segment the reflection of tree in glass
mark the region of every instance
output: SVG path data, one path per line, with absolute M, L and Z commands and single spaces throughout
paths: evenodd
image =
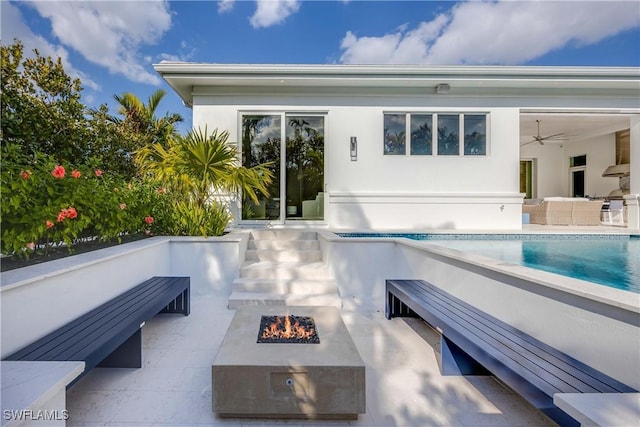
M 393 134 L 389 133 L 389 129 L 385 129 L 384 136 L 385 134 L 385 143 L 384 150 L 385 154 L 405 154 L 405 141 L 406 131 L 400 131 Z
M 465 135 L 465 155 L 481 155 L 485 154 L 485 139 L 484 134 L 477 131 L 474 131 L 470 134 Z
M 438 127 L 438 154 L 458 154 L 458 134 L 456 130 L 449 132 L 446 126 L 442 127 Z
M 432 140 L 432 133 L 430 123 L 425 122 L 416 129 L 412 130 L 411 137 L 411 154 L 431 154 L 432 152 L 431 144 Z
M 280 187 L 280 118 L 273 116 L 242 116 L 242 164 L 247 167 L 251 167 L 261 164 L 266 164 L 273 177 L 268 189 L 268 195 L 259 201 L 273 212 L 279 211 L 275 199 L 279 197 Z M 242 212 L 243 219 L 249 219 L 254 217 L 257 206 L 244 196 Z M 278 216 L 278 213 L 271 215 L 267 211 L 267 220 Z
M 288 185 L 288 196 L 293 204 L 301 207 L 302 199 L 314 197 L 322 190 L 324 167 L 324 140 L 323 127 L 321 123 L 313 124 L 301 116 L 289 119 L 286 143 L 286 165 L 288 177 L 295 178 L 297 182 L 297 192 Z M 313 117 L 308 119 L 313 121 Z

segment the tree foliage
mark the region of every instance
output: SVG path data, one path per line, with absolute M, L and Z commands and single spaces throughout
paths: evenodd
M 90 129 L 85 116 L 85 107 L 81 100 L 81 81 L 68 76 L 65 72 L 60 58 L 54 60 L 48 57 L 43 57 L 35 50 L 35 57 L 26 59 L 23 55 L 23 45 L 17 40 L 12 46 L 1 46 L 1 126 L 3 144 L 12 143 L 21 147 L 21 152 L 28 156 L 34 156 L 38 153 L 50 155 L 60 161 L 73 159 L 77 162 L 86 161 L 91 153 Z
M 198 229 L 202 235 L 219 234 L 205 222 L 207 217 L 220 218 L 216 223 L 223 221 L 223 230 L 230 218 L 228 214 L 224 215 L 218 200 L 221 195 L 236 195 L 241 193 L 258 203 L 258 193 L 268 196 L 268 186 L 273 177 L 269 164 L 262 164 L 251 167 L 240 166 L 238 152 L 234 145 L 228 143 L 229 132 L 225 131 L 220 133 L 216 129 L 209 135 L 206 129 L 190 131 L 186 136 L 178 136 L 170 140 L 167 148 L 158 143 L 142 148 L 137 154 L 137 161 L 143 173 L 169 186 L 171 191 L 184 195 L 182 202 L 183 217 L 188 217 L 187 212 L 200 217 L 190 219 L 193 224 L 202 224 Z
M 151 95 L 146 105 L 131 93 L 113 96 L 120 104 L 118 112 L 122 117 L 111 114 L 105 104 L 92 110 L 82 103 L 82 86 L 80 80 L 71 78 L 65 71 L 60 58 L 43 57 L 34 49 L 34 57 L 25 57 L 22 42 L 15 41 L 11 46 L 1 46 L 1 135 L 3 144 L 14 144 L 20 148 L 20 152 L 33 161 L 39 154 L 50 155 L 58 162 L 72 162 L 78 164 L 91 162 L 100 164 L 102 168 L 125 178 L 133 178 L 137 172 L 133 157 L 135 151 L 149 144 L 159 143 L 166 145 L 167 140 L 176 135 L 176 123 L 183 121 L 179 114 L 171 113 L 159 118 L 155 115 L 158 105 L 166 93 L 160 89 Z M 8 152 L 3 152 L 3 161 L 11 161 L 6 156 Z
M 183 120 L 179 114 L 175 113 L 168 113 L 161 117 L 156 117 L 156 111 L 159 104 L 166 94 L 164 90 L 158 89 L 149 97 L 146 105 L 135 95 L 131 93 L 125 93 L 121 95 L 114 95 L 114 99 L 119 103 L 118 113 L 124 118 L 113 118 L 113 121 L 131 134 L 136 136 L 138 139 L 136 146 L 140 148 L 156 143 L 167 146 L 169 140 L 177 135 L 176 124 Z
M 162 182 L 166 182 L 182 192 L 190 195 L 190 199 L 202 206 L 211 200 L 215 194 L 243 193 L 249 196 L 252 200 L 257 201 L 257 193 L 268 195 L 267 186 L 273 178 L 268 166 L 264 164 L 248 168 L 240 165 L 237 149 L 227 141 L 230 134 L 226 131 L 219 133 L 216 129 L 209 135 L 206 130 L 197 130 L 190 131 L 186 136 L 177 136 L 166 149 L 158 143 L 138 151 L 138 161 L 141 169 Z

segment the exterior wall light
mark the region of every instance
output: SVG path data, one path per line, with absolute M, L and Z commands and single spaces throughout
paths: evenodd
M 350 153 L 351 161 L 357 161 L 357 137 L 353 136 L 350 139 Z
M 449 84 L 443 83 L 441 84 L 436 85 L 435 90 L 437 94 L 444 94 L 449 93 L 449 92 L 451 88 Z

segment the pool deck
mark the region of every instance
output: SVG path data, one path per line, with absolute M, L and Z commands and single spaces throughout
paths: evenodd
M 201 295 L 192 299 L 191 316 L 159 315 L 144 326 L 144 367 L 140 369 L 118 369 L 96 368 L 67 392 L 68 426 L 210 426 L 303 425 L 326 426 L 346 425 L 363 426 L 550 426 L 555 424 L 544 415 L 491 377 L 481 376 L 470 377 L 440 376 L 434 349 L 438 342 L 437 334 L 418 319 L 385 319 L 383 312 L 340 311 L 366 367 L 366 413 L 356 421 L 327 421 L 220 419 L 211 410 L 211 364 L 235 311 L 226 309 L 227 298 Z

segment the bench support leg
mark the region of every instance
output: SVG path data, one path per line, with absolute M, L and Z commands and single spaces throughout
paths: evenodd
M 387 300 L 386 304 L 385 313 L 387 319 L 391 319 L 393 317 L 419 317 L 416 313 L 403 302 L 393 294 L 391 292 L 387 292 Z
M 472 358 L 455 344 L 441 334 L 440 341 L 440 349 L 438 361 L 442 376 L 478 375 L 491 375 L 489 371 Z
M 101 367 L 132 368 L 142 368 L 142 330 L 141 328 L 129 338 L 101 362 L 96 366 Z
M 187 317 L 190 313 L 190 288 L 187 288 L 174 300 L 163 309 L 160 313 L 178 313 L 183 314 Z

